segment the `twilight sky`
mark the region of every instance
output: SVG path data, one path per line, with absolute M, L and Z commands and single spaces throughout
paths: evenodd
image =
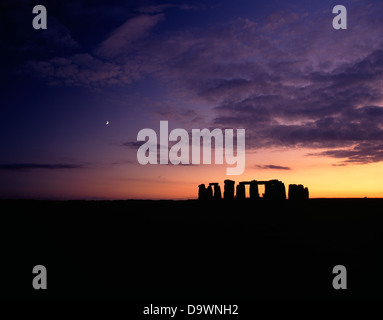
M 312 0 L 222 1 L 90 1 L 51 1 L 3 0 L 0 4 L 0 147 L 0 198 L 85 199 L 170 198 L 175 199 L 196 198 L 198 183 L 222 182 L 228 178 L 236 181 L 280 179 L 285 183 L 301 183 L 310 188 L 310 197 L 383 197 L 383 0 L 367 0 L 317 1 Z M 151 128 L 159 133 L 160 120 L 167 120 L 171 129 L 246 129 L 246 170 L 241 176 L 226 176 L 227 165 L 140 165 L 137 160 L 137 133 L 144 128 Z M 45 5 L 48 13 L 48 30 L 34 30 L 32 9 L 37 4 Z M 347 8 L 347 30 L 334 30 L 332 8 L 339 3 Z

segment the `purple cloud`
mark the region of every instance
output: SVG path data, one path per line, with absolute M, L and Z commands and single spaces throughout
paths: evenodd
M 264 169 L 281 170 L 291 170 L 291 168 L 290 167 L 275 165 L 255 165 L 254 167 L 258 169 Z
M 129 52 L 134 49 L 132 46 L 134 42 L 147 36 L 150 30 L 165 18 L 163 14 L 157 14 L 155 15 L 140 15 L 129 20 L 112 32 L 99 46 L 95 53 L 100 56 L 108 58 L 114 58 L 122 54 L 125 54 Z
M 0 164 L 0 170 L 22 171 L 26 170 L 39 169 L 46 169 L 50 170 L 63 169 L 75 169 L 84 168 L 84 165 L 80 164 L 54 164 L 32 163 L 10 163 L 8 164 Z
M 240 18 L 221 24 L 217 23 L 203 29 L 183 29 L 152 36 L 154 28 L 166 17 L 162 12 L 167 6 L 149 7 L 117 28 L 92 52 L 54 58 L 46 61 L 30 61 L 28 66 L 34 73 L 39 73 L 51 83 L 94 87 L 127 84 L 149 76 L 172 89 L 182 89 L 195 99 L 210 105 L 208 127 L 245 128 L 247 135 L 247 149 L 279 146 L 317 148 L 324 148 L 318 155 L 344 159 L 345 163 L 365 163 L 380 161 L 380 142 L 383 138 L 382 117 L 383 85 L 383 34 L 383 3 L 360 1 L 348 11 L 349 29 L 340 31 L 334 30 L 331 24 L 331 8 L 326 12 L 310 14 L 301 10 L 279 11 L 257 21 L 245 18 Z M 179 120 L 185 118 L 202 120 L 199 114 L 182 115 L 182 109 L 175 112 L 169 109 L 158 109 L 157 114 L 163 113 Z
M 46 79 L 49 84 L 54 85 L 80 86 L 89 87 L 109 86 L 114 84 L 118 84 L 122 82 L 129 83 L 134 80 L 134 76 L 128 77 L 123 71 L 120 66 L 112 63 L 103 61 L 88 54 L 76 54 L 68 57 L 57 57 L 53 58 L 48 61 L 30 61 L 25 64 L 25 69 L 31 72 L 39 74 Z

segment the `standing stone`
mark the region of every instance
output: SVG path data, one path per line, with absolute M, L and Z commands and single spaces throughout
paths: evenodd
M 224 182 L 224 199 L 227 200 L 233 200 L 234 198 L 234 189 L 235 181 L 226 179 Z
M 259 197 L 259 195 L 258 184 L 256 180 L 252 180 L 250 183 L 250 199 L 258 199 Z
M 221 200 L 222 198 L 221 189 L 219 185 L 217 184 L 215 185 L 214 186 L 214 194 L 213 198 L 216 200 Z
M 309 191 L 307 187 L 305 189 L 303 185 L 290 184 L 289 186 L 289 190 L 288 194 L 289 200 L 300 201 L 304 200 L 309 199 Z
M 198 199 L 201 200 L 205 200 L 206 198 L 206 188 L 204 184 L 201 184 L 197 187 L 199 187 L 198 194 Z
M 307 187 L 305 187 L 304 190 L 304 196 L 305 200 L 308 200 L 309 198 L 309 191 Z
M 210 184 L 206 190 L 206 199 L 208 200 L 212 200 L 213 198 L 213 192 L 212 187 Z
M 246 198 L 245 189 L 245 185 L 241 183 L 237 185 L 236 196 L 237 196 L 237 200 L 244 200 Z

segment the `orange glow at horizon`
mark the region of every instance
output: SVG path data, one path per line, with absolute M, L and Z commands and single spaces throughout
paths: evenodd
M 241 181 L 278 179 L 284 183 L 287 191 L 289 184 L 302 184 L 308 187 L 311 198 L 361 198 L 365 197 L 378 198 L 383 198 L 383 190 L 381 180 L 383 173 L 383 163 L 375 163 L 360 165 L 333 166 L 341 160 L 325 157 L 307 156 L 307 154 L 319 151 L 307 149 L 269 149 L 246 152 L 246 168 L 243 174 L 238 176 L 230 176 L 226 175 L 227 164 L 219 165 L 141 165 L 137 163 L 129 163 L 110 166 L 89 168 L 85 170 L 76 170 L 51 172 L 47 171 L 37 171 L 25 172 L 13 175 L 4 171 L 2 179 L 11 179 L 17 187 L 9 186 L 7 190 L 11 195 L 24 194 L 26 198 L 61 199 L 166 199 L 196 199 L 198 195 L 198 185 L 203 183 L 207 185 L 211 182 L 219 182 L 223 194 L 225 179 L 233 180 L 237 183 Z M 282 167 L 282 169 L 263 169 L 267 164 Z
M 188 166 L 158 165 L 142 166 L 142 172 L 148 171 L 141 181 L 137 178 L 132 185 L 123 187 L 128 198 L 153 199 L 180 199 L 197 198 L 199 184 L 203 183 L 207 185 L 211 182 L 218 182 L 223 193 L 224 179 L 230 179 L 236 182 L 252 180 L 265 180 L 278 179 L 285 183 L 287 192 L 289 184 L 303 184 L 309 188 L 311 198 L 383 197 L 383 191 L 379 177 L 383 172 L 383 164 L 376 163 L 361 165 L 333 166 L 339 161 L 333 158 L 323 157 L 307 156 L 307 154 L 319 151 L 306 149 L 280 150 L 276 149 L 257 152 L 247 152 L 246 157 L 246 170 L 241 176 L 226 176 L 226 165 L 208 165 Z M 290 170 L 284 169 L 262 169 L 258 167 L 267 164 L 271 164 L 290 168 Z

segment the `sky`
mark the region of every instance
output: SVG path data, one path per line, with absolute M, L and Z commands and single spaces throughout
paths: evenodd
M 47 8 L 47 29 L 36 30 L 32 27 L 34 0 L 2 0 L 0 7 L 0 198 L 71 199 L 196 199 L 200 183 L 219 182 L 222 188 L 225 178 L 236 181 L 280 179 L 287 186 L 291 183 L 303 184 L 309 188 L 311 197 L 383 197 L 383 1 L 369 0 L 316 1 L 312 0 L 224 1 L 38 1 Z M 144 142 L 136 141 L 140 129 L 149 128 L 159 133 L 160 121 L 168 121 L 169 129 L 181 128 L 190 133 L 194 129 L 246 129 L 246 166 L 242 175 L 226 175 L 227 164 L 139 164 L 136 151 Z M 347 8 L 347 29 L 333 29 L 333 7 L 340 4 Z

